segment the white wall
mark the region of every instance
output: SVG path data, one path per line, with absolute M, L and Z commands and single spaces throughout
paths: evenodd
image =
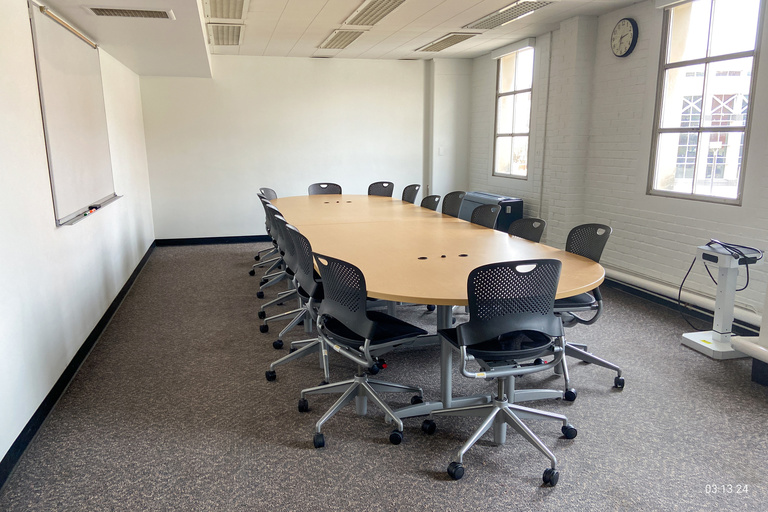
M 432 94 L 432 143 L 430 148 L 431 154 L 431 186 L 429 193 L 444 196 L 448 193 L 457 190 L 469 190 L 469 146 L 471 115 L 471 93 L 472 61 L 467 59 L 439 59 L 433 61 Z
M 212 56 L 213 79 L 141 77 L 141 86 L 155 226 L 157 238 L 177 238 L 263 234 L 263 210 L 254 197 L 260 186 L 275 188 L 279 196 L 306 194 L 308 184 L 318 181 L 338 182 L 346 193 L 365 194 L 372 181 L 386 180 L 394 182 L 396 197 L 407 184 L 423 182 L 424 62 L 412 61 L 381 61 L 230 56 Z
M 594 18 L 575 18 L 562 23 L 559 30 L 537 37 L 537 65 L 546 51 L 538 43 L 550 35 L 552 43 L 549 85 L 542 65 L 538 70 L 534 85 L 535 105 L 540 105 L 541 97 L 549 95 L 546 118 L 547 132 L 542 155 L 538 144 L 532 152 L 533 168 L 543 163 L 544 179 L 542 215 L 548 222 L 546 242 L 562 248 L 571 226 L 588 221 L 608 223 L 615 229 L 601 261 L 609 275 L 673 297 L 698 247 L 713 238 L 768 249 L 768 205 L 764 199 L 768 188 L 768 175 L 763 168 L 768 156 L 768 92 L 768 37 L 763 37 L 757 87 L 753 93 L 754 109 L 745 177 L 745 196 L 741 207 L 646 195 L 661 39 L 662 11 L 655 8 L 653 1 L 646 1 Z M 470 187 L 490 191 L 500 190 L 491 177 L 492 103 L 495 69 L 488 55 L 474 61 Z M 759 266 L 752 269 L 750 287 L 737 295 L 737 317 L 759 325 L 766 285 L 766 272 Z M 612 55 L 609 45 L 610 32 L 621 17 L 634 17 L 639 25 L 640 38 L 633 55 L 620 59 Z M 685 287 L 700 297 L 688 297 L 711 308 L 715 287 L 699 263 Z M 535 171 L 518 196 L 530 202 L 537 195 L 524 192 L 541 178 Z M 526 214 L 536 214 L 526 206 Z
M 74 226 L 56 228 L 48 172 L 29 21 L 25 2 L 4 2 L 0 19 L 0 116 L 0 233 L 0 312 L 0 459 L 5 454 L 127 280 L 154 239 L 139 90 L 138 77 L 107 54 L 102 58 L 105 98 L 116 191 L 124 197 Z

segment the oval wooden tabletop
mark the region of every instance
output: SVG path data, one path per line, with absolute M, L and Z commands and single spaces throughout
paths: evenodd
M 374 196 L 320 195 L 279 198 L 271 201 L 290 223 L 294 225 L 310 240 L 314 252 L 342 259 L 359 267 L 364 273 L 369 296 L 387 300 L 438 305 L 467 305 L 466 282 L 469 271 L 481 265 L 497 262 L 544 258 L 558 259 L 563 263 L 557 297 L 562 298 L 592 290 L 603 282 L 604 269 L 597 262 L 545 245 L 531 242 L 395 199 Z

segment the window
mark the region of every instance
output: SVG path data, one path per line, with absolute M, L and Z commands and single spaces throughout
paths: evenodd
M 744 146 L 747 139 L 749 123 L 749 99 L 753 80 L 758 23 L 761 0 L 694 0 L 668 9 L 665 13 L 665 41 L 656 116 L 649 193 L 653 194 L 739 204 L 743 185 Z
M 528 149 L 529 143 L 534 53 L 533 48 L 527 47 L 498 58 L 497 72 L 496 114 L 494 146 L 494 175 L 522 178 L 528 178 Z

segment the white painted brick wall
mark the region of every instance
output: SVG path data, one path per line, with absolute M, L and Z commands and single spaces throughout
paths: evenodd
M 526 216 L 542 216 L 547 222 L 546 243 L 563 248 L 568 230 L 580 222 L 602 222 L 615 228 L 602 259 L 604 267 L 677 288 L 699 246 L 713 238 L 768 249 L 768 175 L 763 166 L 768 160 L 768 52 L 768 37 L 763 37 L 757 87 L 752 95 L 754 104 L 745 178 L 745 190 L 742 207 L 731 206 L 646 195 L 661 39 L 662 11 L 655 9 L 653 1 L 646 1 L 594 18 L 578 18 L 564 21 L 558 30 L 538 37 L 532 140 L 529 168 L 531 176 L 524 182 L 491 177 L 493 110 L 495 65 L 488 55 L 474 60 L 470 172 L 470 189 L 504 193 L 524 198 Z M 608 42 L 615 23 L 623 17 L 632 17 L 639 23 L 639 42 L 633 54 L 623 60 L 612 55 Z M 750 288 L 736 295 L 738 306 L 761 314 L 768 278 L 763 267 L 752 267 Z M 686 290 L 712 297 L 716 289 L 699 262 L 686 283 Z M 543 203 L 538 203 L 543 170 Z M 551 63 L 547 62 L 551 40 Z M 498 180 L 511 184 L 500 187 Z

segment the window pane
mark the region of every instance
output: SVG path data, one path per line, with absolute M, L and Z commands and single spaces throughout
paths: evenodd
M 513 53 L 500 59 L 499 68 L 499 72 L 498 93 L 512 92 L 514 88 L 514 78 L 516 57 L 517 53 Z
M 739 52 L 755 50 L 755 46 L 759 8 L 759 0 L 715 0 L 714 19 L 710 48 L 710 56 L 724 55 Z
M 513 132 L 518 134 L 523 133 L 528 133 L 530 128 L 531 95 L 531 92 L 515 94 L 514 97 L 514 115 Z
M 527 176 L 527 164 L 528 142 L 528 136 L 512 137 L 512 163 L 511 174 L 515 176 Z
M 701 0 L 680 5 L 670 10 L 670 33 L 668 43 L 668 57 L 667 62 L 671 63 L 707 57 L 707 50 L 711 3 L 710 0 Z
M 532 47 L 528 49 L 517 52 L 517 60 L 515 70 L 515 90 L 532 89 L 533 75 L 534 51 Z
M 705 64 L 691 66 L 686 66 L 667 70 L 665 74 L 664 95 L 661 117 L 661 128 L 697 127 L 700 121 L 701 109 L 701 100 L 704 86 Z
M 497 134 L 508 134 L 512 133 L 513 125 L 514 103 L 514 95 L 500 97 L 498 100 L 497 119 L 497 125 L 496 130 Z
M 690 194 L 693 188 L 694 169 L 696 161 L 697 141 L 696 134 L 663 133 L 659 135 L 656 156 L 656 172 L 653 186 L 654 190 L 660 190 Z M 686 143 L 681 149 L 681 142 Z M 692 143 L 693 147 L 688 146 Z
M 702 134 L 699 139 L 698 158 L 698 166 L 699 170 L 696 176 L 694 193 L 698 194 L 726 198 L 736 198 L 738 193 L 738 184 L 743 153 L 743 133 L 714 132 Z
M 707 127 L 716 126 L 746 126 L 747 99 L 751 83 L 752 58 L 744 58 L 712 63 L 707 68 L 707 92 L 704 102 L 704 115 L 702 125 Z
M 495 155 L 494 174 L 501 175 L 511 175 L 512 138 L 510 137 L 497 137 L 496 140 Z

